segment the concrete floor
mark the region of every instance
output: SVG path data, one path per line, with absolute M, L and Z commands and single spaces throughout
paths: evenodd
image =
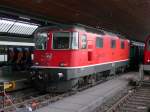
M 128 80 L 133 79 L 138 79 L 138 73 L 132 72 L 128 73 L 127 73 L 114 79 L 112 79 L 108 81 L 91 88 L 88 89 L 78 93 L 72 96 L 68 97 L 65 98 L 61 100 L 51 104 L 38 110 L 35 111 L 37 112 L 92 112 L 95 108 L 99 106 L 107 99 L 112 97 L 118 92 L 121 90 L 122 90 L 127 87 L 128 83 Z

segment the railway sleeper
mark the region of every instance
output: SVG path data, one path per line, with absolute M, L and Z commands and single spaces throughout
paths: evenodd
M 149 104 L 149 102 L 141 101 L 128 101 L 129 104 L 136 105 L 144 105 L 142 106 L 147 105 Z
M 141 93 L 142 92 L 144 94 L 149 94 L 150 92 L 150 90 L 140 90 L 135 93 Z
M 125 107 L 121 108 L 119 112 L 147 112 L 147 109 L 142 109 L 132 108 L 128 108 Z
M 143 88 L 141 90 L 141 88 L 137 91 L 143 91 L 150 92 L 150 89 L 149 91 L 150 88 Z M 144 87 L 145 87 L 145 86 L 144 85 Z
M 143 97 L 150 98 L 150 92 L 149 94 L 145 94 L 142 92 L 137 94 L 136 92 L 135 95 L 137 97 Z M 141 93 L 142 93 L 142 94 L 141 95 Z
M 128 102 L 123 105 L 136 105 L 143 106 L 147 106 L 147 104 L 146 103 L 134 102 Z
M 146 100 L 149 101 L 150 101 L 150 97 L 142 96 L 133 96 L 133 98 Z
M 138 102 L 145 103 L 148 102 L 146 103 L 150 102 L 150 101 L 146 99 L 141 99 L 131 98 L 127 101 L 132 102 Z
M 128 108 L 134 108 L 143 107 L 147 107 L 147 105 L 139 105 L 138 103 L 136 104 L 137 103 L 130 105 L 132 103 L 127 103 L 129 104 L 124 104 L 123 107 Z

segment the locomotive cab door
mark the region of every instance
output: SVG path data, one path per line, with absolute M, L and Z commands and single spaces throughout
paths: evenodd
M 111 73 L 109 74 L 114 74 L 115 76 L 116 72 L 116 63 L 113 61 L 116 61 L 117 57 L 116 57 L 118 54 L 116 50 L 116 43 L 117 43 L 116 39 L 111 39 L 110 43 L 111 47 L 110 45 L 111 49 L 111 61 L 113 62 L 112 65 Z
M 88 40 L 88 46 L 87 44 L 88 52 L 88 62 L 91 62 L 93 59 L 93 41 L 92 40 Z
M 111 39 L 111 59 L 112 57 L 111 61 L 115 61 L 116 59 L 116 53 L 117 55 L 116 48 L 116 39 Z
M 82 34 L 81 37 L 81 45 L 82 53 L 86 54 L 83 56 L 85 56 L 84 59 L 87 59 L 88 63 L 92 63 L 91 62 L 93 59 L 93 55 L 92 51 L 93 45 L 93 41 L 92 40 L 88 40 L 86 35 L 84 34 Z

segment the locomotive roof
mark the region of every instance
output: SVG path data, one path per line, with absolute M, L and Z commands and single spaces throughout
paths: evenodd
M 50 26 L 38 28 L 37 31 L 39 31 L 40 29 L 40 31 L 44 30 L 48 29 L 46 30 L 51 29 L 70 29 L 71 28 L 83 30 L 89 32 L 95 33 L 103 35 L 107 34 L 113 36 L 117 36 L 117 37 L 125 39 L 125 37 L 121 36 L 123 35 L 117 34 L 110 32 L 100 29 L 99 29 L 92 27 L 80 24 L 68 24 L 70 25 L 66 24 L 68 25 L 64 24 L 62 24 L 60 25 Z
M 78 24 L 73 24 L 65 25 L 67 24 L 62 24 L 60 25 L 50 26 L 38 28 L 37 31 L 39 31 L 51 29 L 68 29 L 72 28 L 77 29 L 84 30 L 88 32 L 98 33 L 99 34 L 103 35 L 106 33 L 102 30 L 98 29 L 84 25 Z
M 103 35 L 106 34 L 104 30 L 99 29 L 92 27 L 80 24 L 73 24 L 72 27 L 75 28 L 87 31 L 87 32 L 91 32 L 101 34 Z

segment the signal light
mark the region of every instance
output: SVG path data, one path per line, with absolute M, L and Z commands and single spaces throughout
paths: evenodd
M 16 85 L 14 81 L 10 82 L 5 82 L 4 85 L 4 90 L 10 90 L 15 89 Z

